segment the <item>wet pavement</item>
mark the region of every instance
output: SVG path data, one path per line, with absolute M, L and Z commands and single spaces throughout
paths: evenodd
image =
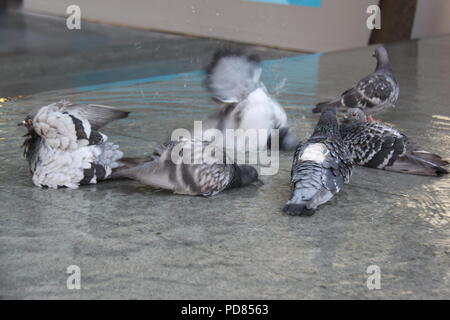
M 205 67 L 216 48 L 250 49 L 265 59 L 283 57 L 298 53 L 211 39 L 184 36 L 82 21 L 81 30 L 67 30 L 65 18 L 18 11 L 8 11 L 4 13 L 0 12 L 0 96 L 13 96 L 74 87 L 99 83 L 134 79 L 196 70 Z
M 115 181 L 73 190 L 42 190 L 34 187 L 20 148 L 23 130 L 15 125 L 32 109 L 63 98 L 81 102 L 94 102 L 123 108 L 132 112 L 129 118 L 113 123 L 103 131 L 130 156 L 149 153 L 156 144 L 165 140 L 173 129 L 191 127 L 193 120 L 202 119 L 219 109 L 202 87 L 202 73 L 198 71 L 132 78 L 105 84 L 85 84 L 76 88 L 38 93 L 3 103 L 0 109 L 0 298 L 41 299 L 105 299 L 116 298 L 139 299 L 267 299 L 396 298 L 405 299 L 450 298 L 450 177 L 434 178 L 405 175 L 357 167 L 349 185 L 311 218 L 290 217 L 280 211 L 289 196 L 289 179 L 292 153 L 281 153 L 278 175 L 262 177 L 264 185 L 226 191 L 212 198 L 181 196 L 143 186 L 131 181 Z M 394 124 L 420 146 L 450 159 L 450 126 L 449 90 L 450 86 L 450 36 L 404 43 L 387 46 L 402 89 L 397 107 L 378 117 Z M 292 130 L 302 139 L 309 137 L 318 117 L 310 112 L 315 102 L 332 97 L 372 70 L 375 64 L 369 48 L 318 55 L 304 55 L 264 61 L 263 79 L 269 90 L 287 110 Z M 68 290 L 66 268 L 75 264 L 81 268 L 81 290 Z M 381 272 L 381 290 L 368 290 L 366 268 L 377 265 Z

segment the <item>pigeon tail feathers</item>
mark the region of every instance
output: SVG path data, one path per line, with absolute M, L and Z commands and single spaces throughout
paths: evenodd
M 338 108 L 343 107 L 342 103 L 340 98 L 336 99 L 323 102 L 318 103 L 314 109 L 311 111 L 314 113 L 320 113 L 328 108 Z
M 110 178 L 113 179 L 129 178 L 130 179 L 138 179 L 139 173 L 139 169 L 143 168 L 148 169 L 151 165 L 152 163 L 157 164 L 157 160 L 156 162 L 154 157 L 150 157 L 132 158 L 128 157 L 126 158 L 122 158 L 117 162 L 121 165 L 118 167 L 113 169 Z
M 122 158 L 121 158 L 119 162 L 124 166 L 128 168 L 131 168 L 154 160 L 154 157 L 150 156 L 147 157 L 135 158 L 128 157 Z
M 426 151 L 416 150 L 415 150 L 411 152 L 414 157 L 419 158 L 423 161 L 427 161 L 432 163 L 433 165 L 440 166 L 446 166 L 450 164 L 448 161 L 442 159 L 442 157 L 436 154 L 431 153 Z
M 448 162 L 443 160 L 440 156 L 433 154 L 414 151 L 405 155 L 403 162 L 408 162 L 404 164 L 408 172 L 419 175 L 436 176 L 440 176 L 444 174 L 449 174 L 448 170 L 442 167 L 442 165 L 448 165 Z

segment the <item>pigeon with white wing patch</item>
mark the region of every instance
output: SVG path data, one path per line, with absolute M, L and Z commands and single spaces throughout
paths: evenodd
M 309 216 L 315 213 L 317 207 L 329 201 L 335 194 L 339 192 L 345 183 L 349 183 L 353 164 L 350 153 L 340 137 L 338 121 L 336 115 L 336 109 L 327 109 L 322 114 L 313 134 L 306 143 L 298 146 L 294 156 L 291 173 L 291 196 L 283 210 L 290 215 L 296 215 Z

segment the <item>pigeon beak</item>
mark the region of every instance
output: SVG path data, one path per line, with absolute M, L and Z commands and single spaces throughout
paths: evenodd
M 262 180 L 258 179 L 257 181 L 256 179 L 255 186 L 256 184 L 259 188 L 260 187 L 264 185 L 264 182 Z
M 26 121 L 23 121 L 19 123 L 18 122 L 17 126 L 25 126 L 26 125 Z

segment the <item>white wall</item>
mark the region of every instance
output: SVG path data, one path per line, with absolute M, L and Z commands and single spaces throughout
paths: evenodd
M 322 8 L 280 5 L 239 0 L 127 0 L 25 0 L 25 8 L 29 10 L 64 15 L 68 5 L 77 4 L 81 7 L 82 17 L 116 24 L 196 35 L 305 51 L 330 51 L 367 45 L 370 33 L 366 26 L 367 15 L 366 10 L 369 4 L 377 4 L 379 0 L 322 0 Z
M 412 38 L 421 38 L 441 34 L 446 34 L 450 33 L 450 0 L 419 0 L 417 7 L 415 21 L 412 32 Z

